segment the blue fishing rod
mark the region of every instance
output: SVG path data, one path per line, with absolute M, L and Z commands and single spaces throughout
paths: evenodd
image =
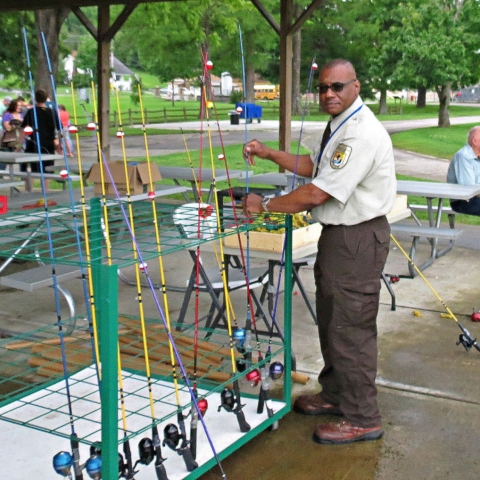
M 31 96 L 34 103 L 33 111 L 34 125 L 34 132 L 36 139 L 41 176 L 41 180 L 45 214 L 49 253 L 52 269 L 52 278 L 57 319 L 57 324 L 59 332 L 61 354 L 66 393 L 70 427 L 71 427 L 70 441 L 72 453 L 66 452 L 59 452 L 53 459 L 53 465 L 56 472 L 63 476 L 70 476 L 69 470 L 73 465 L 75 480 L 83 480 L 82 469 L 80 465 L 79 444 L 78 438 L 75 431 L 67 361 L 62 320 L 58 290 L 58 284 L 56 275 L 55 260 L 52 237 L 52 233 L 47 200 L 41 150 L 38 120 L 36 109 L 34 84 L 31 67 L 31 62 L 26 30 L 23 26 L 22 33 L 24 43 Z

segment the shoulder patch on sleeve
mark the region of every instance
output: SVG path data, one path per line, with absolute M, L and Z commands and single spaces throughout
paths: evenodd
M 346 165 L 348 161 L 352 151 L 351 147 L 344 144 L 339 144 L 337 147 L 330 160 L 330 164 L 331 168 L 336 169 L 341 169 Z

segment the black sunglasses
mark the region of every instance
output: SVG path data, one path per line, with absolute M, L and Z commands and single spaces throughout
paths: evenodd
M 340 82 L 335 82 L 330 85 L 324 84 L 319 84 L 315 86 L 315 89 L 321 94 L 325 94 L 330 88 L 333 92 L 337 93 L 342 91 L 346 85 L 356 81 L 358 79 L 353 79 L 349 81 L 344 83 Z

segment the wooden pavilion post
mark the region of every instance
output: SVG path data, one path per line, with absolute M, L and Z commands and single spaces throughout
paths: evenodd
M 109 116 L 110 114 L 110 38 L 109 34 L 110 24 L 110 6 L 98 6 L 98 55 L 97 59 L 98 63 L 98 118 L 101 147 L 106 160 L 110 160 Z

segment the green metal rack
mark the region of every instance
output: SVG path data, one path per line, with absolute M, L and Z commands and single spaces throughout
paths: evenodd
M 213 240 L 208 234 L 206 238 L 186 239 L 181 237 L 172 219 L 175 206 L 155 203 L 161 236 L 161 249 L 153 236 L 152 205 L 150 201 L 121 206 L 117 201 L 93 199 L 88 205 L 78 203 L 71 207 L 60 206 L 22 213 L 13 213 L 2 217 L 2 237 L 12 239 L 3 246 L 4 255 L 27 260 L 39 260 L 55 268 L 56 264 L 75 265 L 82 269 L 82 282 L 88 274 L 92 276 L 96 319 L 98 326 L 99 364 L 101 368 L 101 382 L 98 382 L 91 332 L 74 331 L 65 341 L 68 376 L 77 390 L 72 406 L 73 417 L 68 416 L 68 397 L 65 389 L 58 388 L 64 378 L 63 365 L 59 359 L 58 325 L 52 325 L 12 338 L 0 340 L 0 419 L 68 439 L 70 422 L 89 426 L 85 433 L 77 432 L 79 442 L 89 445 L 102 438 L 102 478 L 108 480 L 118 479 L 118 448 L 127 439 L 133 439 L 150 429 L 153 423 L 159 425 L 175 415 L 177 410 L 173 408 L 150 421 L 144 410 L 146 405 L 128 409 L 128 418 L 144 418 L 143 425 L 123 434 L 118 422 L 119 397 L 118 390 L 118 355 L 119 335 L 129 334 L 133 323 L 140 322 L 138 317 L 122 315 L 118 307 L 118 269 L 139 264 L 138 253 L 144 262 Z M 259 433 L 271 426 L 290 411 L 291 383 L 291 295 L 284 295 L 284 342 L 260 338 L 261 350 L 265 351 L 270 343 L 271 358 L 283 357 L 285 368 L 283 380 L 283 395 L 272 417 L 266 417 L 256 426 L 219 452 L 218 457 L 223 459 Z M 254 362 L 243 372 L 231 376 L 231 367 L 223 363 L 198 377 L 198 384 L 206 398 L 213 398 L 234 381 L 242 379 L 250 371 L 267 365 L 265 359 L 260 363 Z M 171 377 L 155 371 L 155 365 L 168 364 L 168 358 L 156 359 L 152 363 L 152 380 L 167 385 L 167 394 L 154 400 L 156 406 L 168 405 L 173 388 Z M 292 225 L 290 216 L 286 216 L 285 283 L 285 292 L 291 291 L 291 237 Z M 122 368 L 122 377 L 137 382 L 140 377 L 147 383 L 144 369 L 131 367 Z M 216 328 L 213 355 L 231 342 L 227 332 Z M 124 211 L 127 206 L 134 209 L 136 243 L 134 249 Z M 263 221 L 260 217 L 253 223 L 226 229 L 216 235 L 215 239 L 253 228 Z M 195 479 L 216 465 L 213 457 L 182 478 Z M 131 399 L 149 401 L 137 386 L 123 391 L 125 404 L 129 404 Z M 164 329 L 161 318 L 146 318 L 145 325 L 149 328 Z M 192 338 L 191 328 L 183 326 L 182 333 L 175 332 L 176 345 L 181 345 L 181 337 Z M 185 378 L 180 378 L 179 385 L 183 395 L 190 395 Z M 45 401 L 45 395 L 62 399 L 54 407 Z M 109 229 L 110 257 L 105 248 L 105 228 Z M 78 320 L 74 318 L 61 321 L 63 331 Z M 234 219 L 224 217 L 223 221 L 226 226 L 234 225 Z M 80 217 L 87 218 L 88 232 L 84 231 Z M 192 407 L 192 401 L 186 401 L 182 408 L 188 412 Z M 212 376 L 224 374 L 224 381 L 212 381 Z M 20 414 L 27 408 L 36 412 L 25 417 Z M 50 425 L 47 418 L 56 413 L 57 420 Z M 85 233 L 89 233 L 89 249 L 86 248 Z M 139 365 L 142 356 L 138 354 L 134 359 Z M 48 231 L 52 234 L 50 242 L 45 238 Z M 214 333 L 204 328 L 201 333 Z M 188 346 L 178 346 L 180 352 Z M 51 256 L 52 243 L 55 256 Z

